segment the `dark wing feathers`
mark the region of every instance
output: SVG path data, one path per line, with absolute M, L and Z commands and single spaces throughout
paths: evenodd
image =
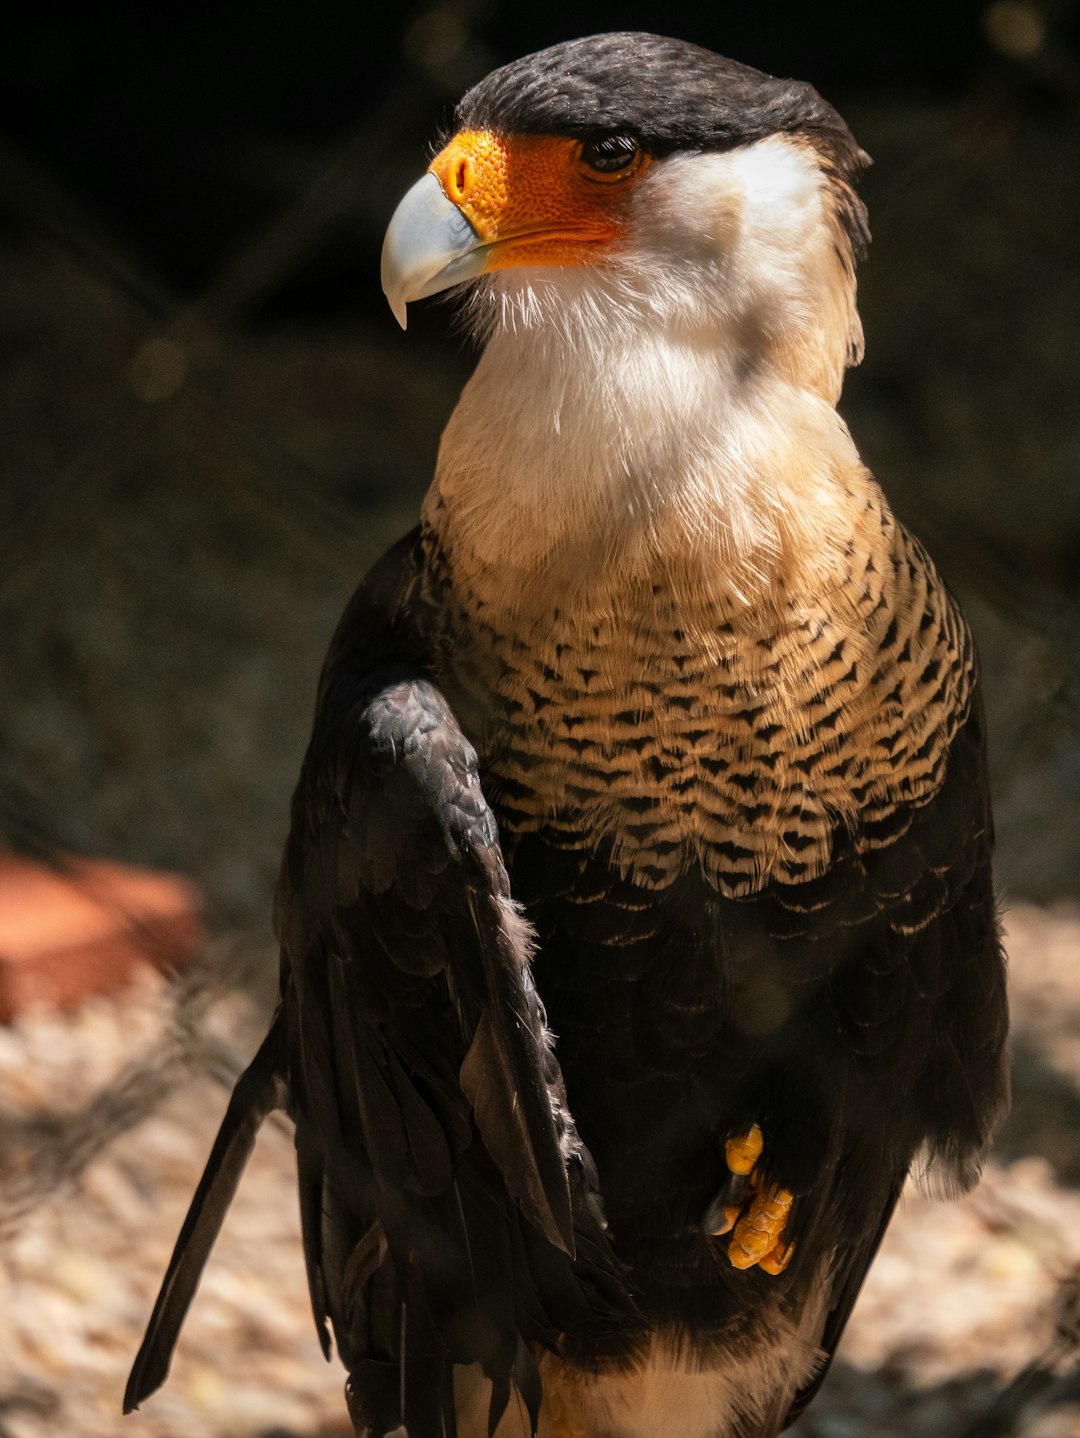
M 182 1233 L 127 1390 L 126 1407 L 133 1407 L 164 1379 L 177 1333 L 263 1117 L 276 1104 L 286 1104 L 295 1121 L 301 1219 L 312 1306 L 323 1351 L 329 1353 L 328 1324 L 350 1374 L 347 1392 L 353 1420 L 375 1438 L 405 1423 L 413 1438 L 453 1438 L 453 1365 L 479 1363 L 492 1384 L 491 1427 L 515 1394 L 536 1425 L 541 1384 L 527 1344 L 555 1344 L 563 1331 L 608 1331 L 637 1321 L 622 1269 L 607 1243 L 591 1161 L 577 1139 L 531 974 L 532 931 L 512 903 L 495 821 L 480 789 L 475 753 L 422 666 L 408 660 L 387 616 L 398 609 L 407 540 L 369 579 L 346 615 L 324 672 L 313 735 L 295 797 L 274 916 L 282 953 L 282 1001 L 270 1034 L 235 1093 Z
M 977 694 L 970 713 L 952 741 L 943 787 L 928 806 L 910 811 L 900 836 L 886 849 L 853 856 L 822 919 L 818 942 L 829 943 L 838 926 L 846 938 L 825 989 L 824 1019 L 838 1026 L 850 1069 L 847 1085 L 840 1084 L 841 1066 L 833 1061 L 833 1121 L 846 1125 L 850 1133 L 830 1196 L 817 1206 L 819 1233 L 807 1239 L 835 1253 L 829 1308 L 819 1342 L 826 1359 L 814 1378 L 796 1394 L 786 1421 L 794 1422 L 819 1389 L 913 1162 L 943 1189 L 954 1192 L 970 1187 L 1008 1100 L 1005 969 L 991 875 L 992 832 L 982 711 Z
M 512 904 L 495 822 L 481 792 L 475 756 L 444 700 L 421 669 L 398 661 L 357 672 L 345 665 L 323 686 L 318 720 L 296 796 L 279 894 L 278 925 L 287 963 L 285 1006 L 289 1014 L 292 1105 L 302 1145 L 301 1185 L 310 1184 L 307 1248 L 325 1256 L 310 1282 L 318 1319 L 329 1318 L 350 1374 L 350 1403 L 377 1434 L 385 1411 L 419 1437 L 451 1431 L 452 1365 L 479 1362 L 493 1385 L 492 1412 L 496 1420 L 516 1386 L 530 1411 L 537 1383 L 522 1340 L 549 1341 L 570 1322 L 587 1328 L 626 1320 L 630 1304 L 590 1194 L 589 1172 L 569 1116 L 530 969 L 532 931 Z M 386 1363 L 396 1368 L 404 1409 L 390 1404 Z M 573 1270 L 569 1258 L 583 1241 L 584 1261 Z
M 522 983 L 522 942 L 529 944 L 525 952 L 531 956 L 532 932 L 509 905 L 508 895 L 497 895 L 491 888 L 485 896 L 471 895 L 470 910 L 481 942 L 489 999 L 479 1018 L 460 1071 L 461 1086 L 472 1105 L 477 1126 L 508 1187 L 536 1228 L 573 1258 L 575 1244 L 564 1154 L 555 1122 L 564 1105 L 561 1079 L 546 1037 L 545 1018 L 530 979 Z M 506 883 L 500 855 L 498 862 L 499 879 Z M 533 1043 L 522 1044 L 522 1034 L 534 1035 Z M 536 1133 L 544 1135 L 542 1144 L 535 1143 Z
M 337 1078 L 330 1094 L 321 1094 L 316 1122 L 324 1123 L 327 1106 L 355 1115 L 379 1183 L 428 1195 L 448 1189 L 452 1158 L 446 1129 L 428 1096 L 434 1090 L 459 1147 L 471 1139 L 464 1099 L 470 1099 L 484 1142 L 530 1218 L 551 1240 L 573 1250 L 569 1189 L 556 1129 L 543 1015 L 528 969 L 530 932 L 512 908 L 493 818 L 480 791 L 475 756 L 438 692 L 424 676 L 395 669 L 353 680 L 342 677 L 327 695 L 298 795 L 283 884 L 282 909 L 300 911 L 300 945 L 285 943 L 300 1007 L 302 1038 L 321 1045 L 326 1017 L 336 1038 Z M 428 1036 L 431 1006 L 449 995 L 451 1032 L 439 1036 L 452 1053 L 455 1030 L 468 1079 L 465 1096 L 427 1063 L 416 1075 L 401 1054 L 415 1060 L 419 1039 Z M 311 963 L 330 970 L 331 1012 L 304 1011 Z M 352 755 L 344 794 L 323 783 L 322 752 Z M 346 875 L 343 894 L 334 879 Z
M 323 1164 L 318 1149 L 310 1141 L 310 1135 L 297 1133 L 296 1139 L 300 1220 L 309 1296 L 318 1339 L 324 1358 L 330 1359 L 332 1351 L 326 1316 L 329 1310 L 324 1276 L 325 1265 L 322 1241 L 322 1211 L 324 1180 Z

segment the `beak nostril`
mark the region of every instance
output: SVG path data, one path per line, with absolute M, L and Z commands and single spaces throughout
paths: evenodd
M 471 167 L 467 158 L 463 157 L 458 162 L 453 178 L 454 196 L 455 201 L 459 202 L 465 197 L 471 177 Z

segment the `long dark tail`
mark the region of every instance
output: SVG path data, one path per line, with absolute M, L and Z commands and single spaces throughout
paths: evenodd
M 283 1106 L 285 1094 L 283 1079 L 281 1017 L 279 1012 L 254 1058 L 236 1084 L 205 1169 L 185 1218 L 124 1394 L 123 1413 L 129 1414 L 162 1385 L 168 1374 L 174 1347 L 206 1262 L 238 1186 L 263 1121 L 275 1109 Z

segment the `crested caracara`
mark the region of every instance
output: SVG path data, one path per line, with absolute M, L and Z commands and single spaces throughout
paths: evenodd
M 129 1409 L 161 1383 L 187 1306 L 262 1119 L 276 1106 L 294 1118 L 305 1254 L 319 1338 L 342 1355 L 357 1434 L 417 1438 L 762 1438 L 790 1423 L 818 1388 L 905 1180 L 913 1167 L 955 1191 L 970 1185 L 1006 1099 L 1004 970 L 990 874 L 991 827 L 976 656 L 964 621 L 923 547 L 895 520 L 835 410 L 845 370 L 863 350 L 853 271 L 868 235 L 855 185 L 867 161 L 838 114 L 807 85 L 775 79 L 680 41 L 616 33 L 564 44 L 496 70 L 460 101 L 454 133 L 390 220 L 383 257 L 383 287 L 402 325 L 408 302 L 456 286 L 483 354 L 446 428 L 420 523 L 365 578 L 338 627 L 321 676 L 312 738 L 297 787 L 277 898 L 282 998 L 267 1038 L 237 1087 L 182 1234 L 126 1394 Z

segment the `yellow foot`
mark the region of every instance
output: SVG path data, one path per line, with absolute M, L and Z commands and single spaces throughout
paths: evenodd
M 763 1137 L 758 1125 L 754 1124 L 744 1136 L 727 1140 L 726 1146 L 726 1160 L 729 1170 L 736 1175 L 749 1175 L 757 1163 L 763 1148 Z
M 787 1223 L 793 1201 L 792 1192 L 775 1187 L 754 1194 L 748 1206 L 735 1225 L 728 1252 L 730 1261 L 736 1268 L 745 1269 L 770 1259 L 778 1249 L 783 1249 L 782 1236 Z M 783 1271 L 790 1259 L 789 1251 L 777 1268 L 775 1262 L 764 1270 L 774 1274 Z
M 706 1229 L 713 1237 L 720 1237 L 731 1231 L 736 1224 L 747 1196 L 751 1176 L 763 1147 L 763 1140 L 760 1128 L 755 1123 L 745 1135 L 727 1140 L 725 1148 L 726 1162 L 731 1176 L 710 1208 L 706 1218 Z
M 747 1133 L 726 1142 L 725 1157 L 731 1176 L 710 1212 L 709 1230 L 715 1238 L 733 1233 L 727 1249 L 729 1260 L 738 1270 L 756 1266 L 775 1277 L 786 1269 L 794 1252 L 794 1244 L 782 1241 L 794 1199 L 793 1193 L 778 1187 L 763 1188 L 757 1166 L 763 1149 L 763 1137 L 760 1127 L 754 1124 Z

